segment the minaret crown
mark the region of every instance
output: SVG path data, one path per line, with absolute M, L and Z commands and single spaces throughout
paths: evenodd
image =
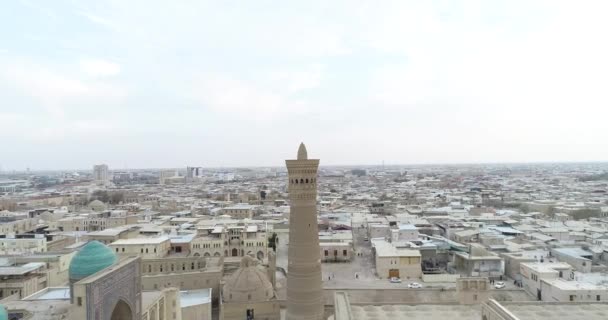
M 306 160 L 308 159 L 307 155 L 307 151 L 305 146 L 303 142 L 302 142 L 299 147 L 298 151 L 297 160 Z

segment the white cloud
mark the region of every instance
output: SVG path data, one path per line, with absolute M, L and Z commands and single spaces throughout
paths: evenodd
M 90 12 L 81 11 L 77 11 L 76 13 L 86 18 L 90 21 L 95 24 L 100 25 L 109 29 L 116 31 L 120 30 L 119 25 L 115 22 L 107 18 L 102 17 L 94 14 Z
M 113 83 L 104 81 L 79 78 L 77 73 L 67 72 L 70 68 L 63 65 L 57 65 L 51 68 L 28 60 L 17 59 L 0 65 L 0 87 L 6 88 L 13 88 L 14 93 L 32 98 L 52 116 L 62 118 L 70 108 L 94 107 L 105 103 L 106 107 L 125 98 L 127 93 L 124 88 Z M 65 71 L 56 71 L 61 69 Z
M 278 85 L 288 94 L 294 94 L 306 90 L 318 88 L 321 84 L 324 71 L 322 66 L 318 64 L 314 65 L 311 65 L 301 69 L 295 70 L 284 70 L 271 72 L 269 77 L 271 82 Z
M 252 84 L 229 77 L 225 75 L 217 74 L 205 76 L 205 78 L 197 82 L 193 92 L 194 98 L 206 108 L 215 112 L 226 113 L 242 117 L 263 118 L 272 117 L 277 114 L 285 103 L 284 98 L 276 93 L 265 91 L 257 88 Z
M 83 72 L 91 76 L 98 77 L 103 77 L 116 76 L 121 72 L 121 68 L 119 64 L 110 61 L 99 59 L 82 59 L 80 62 L 80 67 Z

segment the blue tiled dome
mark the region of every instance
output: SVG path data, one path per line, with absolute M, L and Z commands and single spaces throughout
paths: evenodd
M 98 241 L 89 241 L 73 258 L 69 267 L 69 277 L 71 281 L 78 281 L 114 264 L 118 259 L 115 253 L 107 246 Z
M 7 311 L 3 305 L 0 305 L 0 320 L 8 320 L 8 313 Z

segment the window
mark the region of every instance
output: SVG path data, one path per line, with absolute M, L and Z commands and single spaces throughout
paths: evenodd
M 600 295 L 596 295 L 596 301 L 600 301 Z
M 574 301 L 574 297 L 576 297 L 574 295 L 570 295 L 569 298 L 570 301 Z
M 123 246 L 122 251 L 123 252 L 125 252 L 125 248 Z
M 77 297 L 77 304 L 78 306 L 82 306 L 82 297 Z
M 343 250 L 343 256 L 347 256 L 347 250 Z
M 473 297 L 476 302 L 478 297 L 477 295 L 473 295 L 475 296 Z
M 148 265 L 148 271 L 149 273 L 152 272 L 152 268 L 151 265 Z
M 328 250 L 324 250 L 324 253 L 327 258 L 328 255 Z
M 147 249 L 146 247 L 145 252 L 148 253 L 148 248 Z

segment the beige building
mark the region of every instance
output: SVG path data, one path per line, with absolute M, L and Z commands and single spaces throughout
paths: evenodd
M 47 251 L 47 243 L 46 238 L 42 235 L 36 235 L 36 238 L 0 238 L 0 255 L 24 254 L 41 253 Z
M 218 259 L 192 256 L 186 257 L 175 257 L 167 256 L 162 258 L 148 259 L 143 259 L 141 263 L 142 273 L 142 286 L 144 290 L 156 290 L 171 287 L 178 287 L 182 290 L 193 290 L 211 288 L 214 295 L 213 299 L 217 299 L 220 287 L 220 283 L 223 273 L 223 258 Z
M 346 262 L 351 261 L 352 257 L 352 246 L 350 243 L 330 242 L 320 242 L 321 258 L 321 262 Z
M 184 290 L 180 291 L 180 296 L 182 319 L 212 320 L 212 303 L 211 299 L 212 293 L 212 289 L 208 288 L 207 289 L 191 290 Z
M 95 240 L 108 245 L 115 241 L 122 239 L 126 239 L 135 238 L 139 235 L 139 230 L 137 227 L 127 226 L 123 226 L 119 227 L 109 228 L 103 230 L 97 231 L 93 231 L 86 234 L 86 238 L 91 241 Z
M 244 204 L 240 204 L 238 205 L 226 207 L 222 209 L 222 214 L 231 216 L 232 218 L 237 219 L 249 219 L 253 218 L 254 210 L 257 207 L 253 205 Z
M 490 284 L 488 278 L 482 277 L 473 277 L 469 278 L 460 278 L 456 281 L 459 303 L 466 305 L 472 305 L 481 303 L 487 300 L 490 296 L 490 290 L 489 292 Z
M 19 234 L 29 232 L 35 230 L 38 226 L 38 219 L 34 218 L 27 218 L 8 222 L 0 223 L 0 235 Z
M 113 228 L 132 224 L 136 224 L 141 217 L 140 215 L 126 215 L 128 214 L 113 215 L 112 212 L 106 211 L 107 212 L 92 213 L 85 215 L 62 218 L 57 221 L 57 228 L 61 231 L 100 231 L 109 228 Z
M 152 258 L 161 258 L 167 256 L 171 250 L 170 240 L 168 236 L 159 236 L 161 237 L 146 238 L 142 238 L 120 239 L 110 244 L 109 247 L 113 249 L 116 253 L 122 256 L 139 256 L 145 259 Z
M 487 250 L 483 246 L 476 244 L 471 244 L 469 247 L 469 252 L 454 252 L 454 262 L 450 267 L 454 268 L 459 273 L 469 277 L 485 277 L 494 278 L 502 276 L 504 273 L 504 262 L 502 258 L 496 254 Z
M 268 270 L 260 265 L 258 260 L 249 256 L 244 256 L 241 261 L 240 267 L 226 282 L 222 290 L 220 302 L 220 320 L 243 319 L 253 319 L 280 320 L 280 307 L 278 302 L 274 285 L 269 278 L 268 273 L 272 273 L 276 270 Z
M 0 299 L 12 296 L 18 299 L 28 296 L 46 287 L 47 279 L 45 271 L 46 268 L 44 263 L 36 262 L 29 262 L 31 263 L 19 264 L 13 264 L 4 266 L 0 266 L 0 278 L 2 279 L 0 282 Z
M 183 318 L 180 295 L 179 289 L 173 287 L 171 288 L 165 288 L 161 290 L 151 291 L 145 291 L 141 293 L 143 311 L 141 319 L 144 320 L 176 319 L 190 319 L 188 318 Z
M 208 257 L 217 257 L 221 256 L 230 257 L 241 257 L 252 254 L 261 260 L 266 259 L 268 254 L 268 244 L 267 235 L 265 230 L 260 230 L 256 224 L 246 224 L 242 225 L 234 224 L 220 224 L 209 227 L 198 227 L 197 229 L 200 236 L 192 240 L 190 251 L 192 255 L 196 255 Z
M 38 273 L 44 276 L 44 281 L 39 282 L 38 288 L 61 286 L 68 282 L 68 269 L 71 261 L 76 252 L 74 251 L 64 251 L 66 252 L 46 253 L 42 253 L 29 255 L 9 256 L 5 256 L 9 261 L 13 261 L 16 265 L 21 266 L 30 263 L 41 263 L 45 265 L 45 268 L 40 269 Z
M 421 259 L 421 255 L 419 250 L 396 248 L 392 244 L 380 239 L 374 239 L 372 242 L 375 254 L 376 271 L 379 278 L 384 279 L 388 279 L 394 277 L 404 279 L 418 279 L 422 276 Z

